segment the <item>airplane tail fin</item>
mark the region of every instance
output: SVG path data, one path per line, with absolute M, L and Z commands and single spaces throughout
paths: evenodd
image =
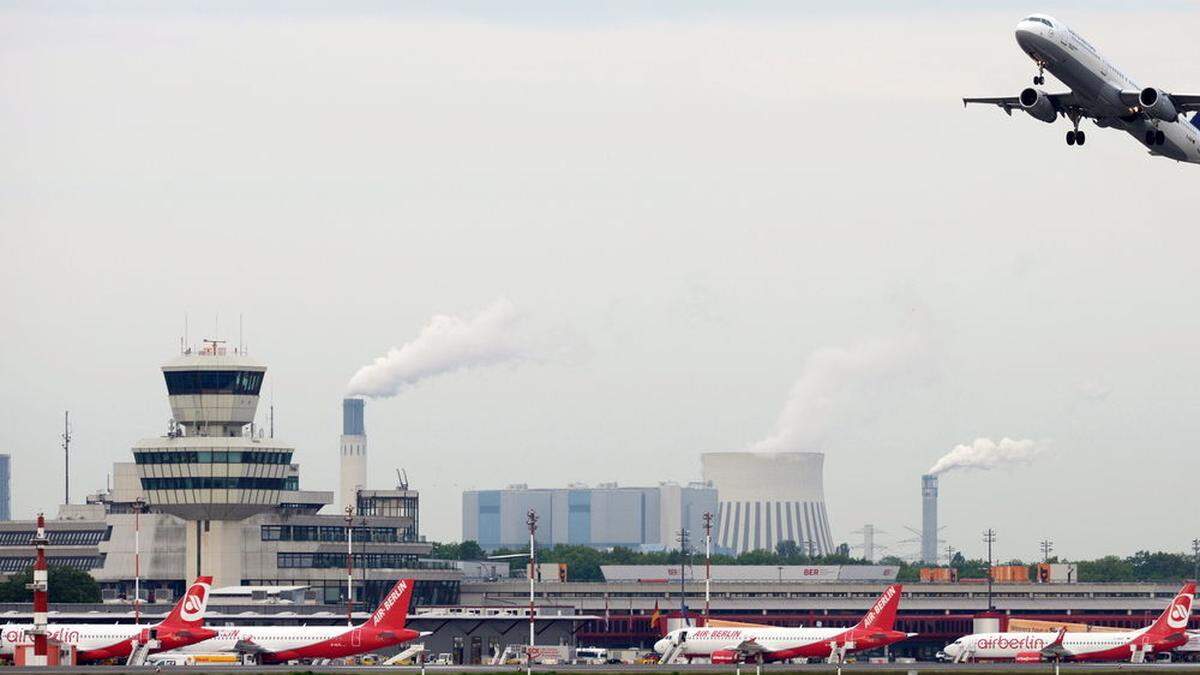
M 1187 582 L 1163 612 L 1147 630 L 1146 634 L 1151 636 L 1168 635 L 1182 632 L 1187 628 L 1192 612 L 1192 606 L 1196 588 L 1195 582 Z
M 863 628 L 883 630 L 892 630 L 894 625 L 902 592 L 902 584 L 892 584 L 886 588 L 857 626 Z
M 200 576 L 193 582 L 184 595 L 176 604 L 159 626 L 165 628 L 198 628 L 203 626 L 206 609 L 212 582 L 212 576 Z
M 410 605 L 413 591 L 414 579 L 400 579 L 383 599 L 365 625 L 369 627 L 383 629 L 397 629 L 404 628 Z

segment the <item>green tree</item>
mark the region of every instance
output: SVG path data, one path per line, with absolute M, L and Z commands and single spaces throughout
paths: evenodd
M 86 572 L 63 566 L 49 566 L 48 572 L 49 602 L 54 603 L 96 603 L 101 601 L 101 595 L 98 583 Z M 26 587 L 33 582 L 33 571 L 31 567 L 0 584 L 0 602 L 33 602 L 33 592 Z

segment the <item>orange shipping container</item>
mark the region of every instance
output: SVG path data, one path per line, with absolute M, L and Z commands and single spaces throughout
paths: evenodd
M 920 568 L 920 581 L 927 583 L 951 583 L 957 581 L 957 570 L 953 568 Z
M 992 580 L 999 583 L 1024 583 L 1029 581 L 1029 567 L 1022 565 L 1009 565 L 1005 566 L 996 566 L 992 567 Z

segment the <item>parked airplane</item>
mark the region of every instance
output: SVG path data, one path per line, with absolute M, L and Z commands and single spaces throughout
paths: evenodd
M 48 637 L 76 646 L 76 661 L 81 663 L 128 657 L 132 652 L 135 641 L 144 645 L 151 639 L 158 639 L 159 647 L 147 649 L 148 654 L 184 646 L 216 635 L 216 631 L 203 627 L 204 619 L 212 578 L 204 576 L 197 578 L 163 621 L 154 625 L 118 624 L 48 624 Z M 34 627 L 30 624 L 6 624 L 0 628 L 0 654 L 12 658 L 15 644 L 32 640 L 26 634 Z
M 368 620 L 357 626 L 217 626 L 216 636 L 203 642 L 187 645 L 171 652 L 177 654 L 192 654 L 226 652 L 253 654 L 263 664 L 283 663 L 293 659 L 310 658 L 336 658 L 378 650 L 415 639 L 422 634 L 404 627 L 412 595 L 414 580 L 405 579 L 397 582 Z
M 946 656 L 956 661 L 989 661 L 1098 660 L 1143 662 L 1147 654 L 1169 651 L 1182 645 L 1188 640 L 1186 632 L 1191 615 L 1195 583 L 1190 581 L 1183 587 L 1164 611 L 1151 626 L 1134 631 L 1112 632 L 1082 632 L 1066 633 L 1063 629 L 1056 633 L 985 633 L 969 635 L 955 641 L 944 649 Z
M 690 660 L 697 657 L 709 658 L 712 663 L 735 663 L 749 661 L 773 662 L 799 658 L 827 658 L 840 662 L 850 653 L 886 646 L 915 635 L 892 630 L 903 590 L 901 584 L 893 584 L 884 591 L 860 622 L 849 628 L 783 627 L 747 625 L 729 626 L 707 626 L 676 629 L 655 644 L 654 650 L 662 656 L 661 662 L 667 663 L 680 656 Z
M 1048 93 L 1038 88 L 1026 88 L 1017 97 L 963 98 L 964 104 L 981 103 L 999 105 L 1009 116 L 1014 109 L 1023 110 L 1036 119 L 1052 124 L 1060 115 L 1069 119 L 1074 128 L 1066 134 L 1066 144 L 1082 146 L 1086 140 L 1085 132 L 1078 129 L 1081 118 L 1091 118 L 1098 127 L 1124 130 L 1144 144 L 1152 154 L 1192 163 L 1200 163 L 1200 111 L 1188 122 L 1184 113 L 1200 110 L 1200 94 L 1169 93 L 1154 87 L 1142 88 L 1105 58 L 1088 42 L 1063 23 L 1047 15 L 1035 14 L 1020 21 L 1016 28 L 1016 42 L 1034 61 L 1039 74 L 1032 79 L 1037 87 L 1045 84 L 1044 72 L 1048 70 L 1071 89 L 1066 93 Z

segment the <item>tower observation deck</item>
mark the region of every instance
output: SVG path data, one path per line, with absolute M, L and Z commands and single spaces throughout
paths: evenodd
M 278 506 L 294 449 L 254 431 L 253 425 L 266 366 L 238 350 L 224 348 L 219 341 L 207 341 L 204 349 L 187 351 L 161 366 L 174 419 L 167 436 L 143 439 L 132 448 L 140 481 L 147 500 L 157 510 L 188 520 L 188 575 L 211 574 L 215 584 L 239 583 L 241 563 L 240 521 Z

